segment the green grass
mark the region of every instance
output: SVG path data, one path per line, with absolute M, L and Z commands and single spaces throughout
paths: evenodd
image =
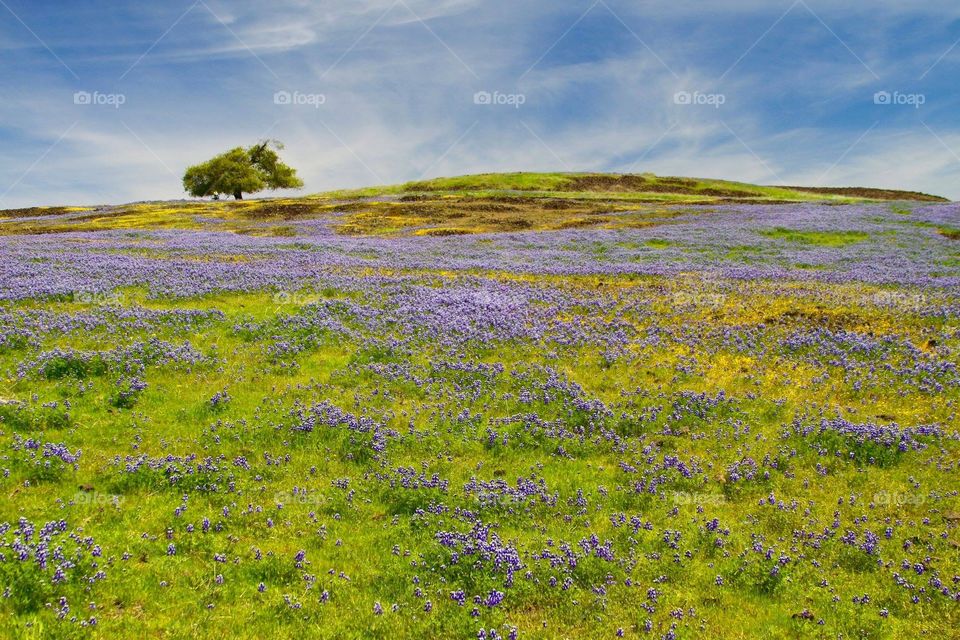
M 658 249 L 666 248 L 674 245 L 674 242 L 662 239 L 652 239 L 645 242 L 644 244 L 649 247 L 653 248 Z
M 663 637 L 676 621 L 680 638 L 947 638 L 960 624 L 960 611 L 928 583 L 933 574 L 949 587 L 960 570 L 959 501 L 951 485 L 960 453 L 956 431 L 958 353 L 955 291 L 813 280 L 822 265 L 797 261 L 793 247 L 840 248 L 871 239 L 864 231 L 825 233 L 778 227 L 761 233 L 762 246 L 705 244 L 627 232 L 571 238 L 555 248 L 575 264 L 600 265 L 626 251 L 651 261 L 682 252 L 741 265 L 777 260 L 811 272 L 809 281 L 726 280 L 698 271 L 662 277 L 618 272 L 575 275 L 338 266 L 314 289 L 307 281 L 282 297 L 267 289 L 179 298 L 151 296 L 147 285 L 114 291 L 127 310 L 219 311 L 224 315 L 181 328 L 123 320 L 92 327 L 102 307 L 71 295 L 0 303 L 0 323 L 20 311 L 42 311 L 45 327 L 76 319 L 75 329 L 0 342 L 0 522 L 65 520 L 100 545 L 107 579 L 88 588 L 78 572 L 56 587 L 35 567 L 0 562 L 0 589 L 11 586 L 11 598 L 0 598 L 0 636 L 15 638 L 476 638 L 480 629 L 519 628 L 521 638 Z M 145 261 L 195 260 L 220 262 L 225 271 L 252 256 L 183 254 L 154 243 L 142 230 L 205 221 L 202 228 L 279 237 L 277 248 L 323 267 L 328 244 L 288 236 L 294 220 L 332 215 L 352 233 L 401 234 L 555 229 L 586 224 L 624 230 L 674 224 L 678 216 L 708 215 L 711 207 L 636 206 L 643 199 L 718 201 L 704 190 L 750 190 L 780 199 L 784 190 L 712 181 L 682 183 L 684 193 L 630 191 L 620 178 L 603 177 L 593 190 L 568 190 L 587 174 L 512 174 L 448 179 L 366 191 L 383 202 L 359 202 L 359 192 L 272 201 L 137 205 L 78 221 L 6 222 L 19 232 L 77 230 L 121 229 L 130 246 L 109 248 Z M 425 332 L 429 313 L 457 313 L 432 304 L 405 321 L 390 296 L 440 288 L 491 309 L 471 321 L 531 329 L 531 337 L 457 340 L 452 328 L 438 337 Z M 519 550 L 525 565 L 509 588 L 491 562 L 455 558 L 436 538 L 437 531 L 464 531 L 475 517 Z M 856 424 L 940 425 L 947 435 L 921 437 L 925 448 L 913 451 L 815 431 L 821 419 L 836 415 Z M 136 363 L 118 364 L 105 353 L 150 339 L 192 344 L 205 358 L 196 365 L 143 358 L 145 390 L 125 396 Z M 338 424 L 300 433 L 298 412 L 323 401 L 392 431 L 384 454 L 374 451 L 372 433 Z M 488 505 L 464 488 L 476 479 L 517 486 L 518 477 L 543 483 L 557 500 Z M 35 465 L 14 445 L 26 437 L 83 451 L 78 467 Z M 595 537 L 616 551 L 613 563 L 590 554 L 554 565 L 536 558 Z M 55 348 L 102 353 L 99 358 L 61 357 L 53 367 L 17 376 L 18 367 Z M 465 245 L 478 254 L 499 243 L 536 250 L 540 237 L 491 235 Z M 440 475 L 448 489 L 403 486 L 397 469 Z M 907 225 L 894 238 L 937 240 L 938 227 L 890 215 Z M 867 529 L 882 537 L 877 557 L 839 541 L 850 530 L 862 541 Z M 81 628 L 55 616 L 60 596 L 68 598 L 73 616 L 98 618 L 97 627 Z M 217 466 L 175 476 L 176 458 L 192 455 Z M 751 480 L 730 478 L 732 464 L 750 458 L 759 471 Z M 350 256 L 370 257 L 390 244 L 358 240 Z M 495 588 L 507 594 L 499 608 L 472 604 Z M 125 457 L 148 456 L 153 463 L 127 473 Z M 389 319 L 383 331 L 366 330 L 359 317 Z M 414 188 L 432 190 L 427 198 L 394 201 Z M 896 570 L 916 587 L 905 590 L 891 578 Z M 779 575 L 770 570 L 781 554 L 790 558 Z M 450 598 L 457 588 L 468 592 L 463 608 Z M 326 327 L 331 316 L 347 324 L 343 333 Z M 231 399 L 214 407 L 210 398 L 225 390 Z M 671 184 L 646 175 L 642 184 Z M 707 529 L 714 517 L 724 534 Z
M 641 330 L 706 340 L 711 352 L 694 374 L 680 372 L 688 349 L 672 339 L 649 343 L 630 357 L 607 362 L 596 347 L 553 347 L 521 342 L 470 344 L 455 361 L 494 363 L 538 380 L 547 365 L 616 411 L 605 427 L 663 454 L 711 465 L 706 483 L 670 476 L 665 500 L 623 490 L 631 479 L 617 464 L 641 455 L 639 450 L 626 454 L 600 437 L 567 440 L 567 457 L 556 456 L 556 442 L 520 428 L 497 427 L 511 442 L 488 444 L 485 423 L 464 426 L 452 418 L 465 409 L 494 418 L 535 412 L 573 427 L 589 423 L 557 397 L 527 404 L 517 399 L 523 378 L 481 376 L 433 366 L 443 351 L 427 341 L 395 352 L 372 349 L 354 340 L 323 334 L 287 368 L 276 365 L 263 346 L 288 334 L 277 324 L 254 336 L 233 328 L 247 321 L 272 323 L 303 306 L 278 306 L 269 292 L 208 295 L 193 299 L 145 299 L 141 289 L 126 290 L 125 302 L 157 309 L 219 309 L 227 317 L 184 334 L 164 329 L 150 334 L 169 341 L 187 339 L 222 358 L 219 364 L 193 367 L 150 365 L 144 378 L 150 386 L 127 407 L 113 404 L 114 375 L 79 370 L 73 376 L 2 381 L 0 397 L 22 401 L 26 411 L 0 410 L 4 439 L 13 431 L 84 449 L 81 468 L 41 477 L 15 464 L 3 490 L 18 498 L 0 503 L 0 521 L 25 517 L 77 521 L 109 554 L 108 579 L 89 595 L 76 583 L 65 588 L 78 615 L 88 601 L 97 601 L 99 625 L 89 636 L 199 637 L 474 637 L 478 626 L 517 625 L 525 637 L 613 637 L 620 626 L 637 638 L 644 619 L 653 617 L 663 634 L 673 608 L 696 609 L 699 617 L 680 637 L 789 638 L 825 634 L 894 639 L 958 623 L 956 610 L 926 602 L 922 618 L 909 607 L 906 593 L 857 554 L 829 544 L 826 552 L 805 548 L 825 569 L 799 564 L 774 581 L 763 564 L 747 564 L 714 549 L 700 522 L 714 516 L 733 531 L 730 548 L 748 547 L 751 529 L 767 531 L 766 544 L 788 553 L 794 531 L 831 522 L 838 500 L 856 492 L 865 503 L 877 490 L 927 495 L 941 478 L 925 452 L 872 451 L 842 439 L 821 443 L 844 456 L 818 456 L 803 439 L 783 440 L 782 429 L 813 406 L 840 410 L 852 420 L 949 421 L 957 393 L 927 394 L 883 370 L 862 389 L 827 362 L 813 365 L 805 352 L 779 352 L 776 358 L 757 358 L 711 338 L 712 332 L 768 324 L 764 347 L 770 349 L 799 329 L 818 329 L 826 318 L 840 318 L 845 330 L 905 335 L 918 343 L 937 330 L 937 320 L 868 306 L 876 291 L 856 285 L 832 286 L 784 299 L 782 289 L 744 282 L 725 300 L 703 298 L 693 280 L 602 276 L 603 284 L 644 303 L 617 317 Z M 434 500 L 477 509 L 460 491 L 472 477 L 507 480 L 533 473 L 561 496 L 557 507 L 502 508 L 483 515 L 498 523 L 498 534 L 530 550 L 547 548 L 547 539 L 574 541 L 595 533 L 625 554 L 636 538 L 637 562 L 607 565 L 588 559 L 576 569 L 569 592 L 545 587 L 551 573 L 536 571 L 540 586 L 519 579 L 502 609 L 482 610 L 478 620 L 450 601 L 449 591 L 464 587 L 471 595 L 502 587 L 502 580 L 478 569 L 439 573 L 447 557 L 431 537 L 434 528 L 456 528 L 456 522 L 413 517 Z M 326 398 L 352 412 L 355 399 L 404 435 L 391 445 L 389 465 L 375 465 L 364 442 L 334 428 L 301 435 L 288 431 L 290 409 Z M 237 493 L 195 491 L 191 487 L 209 476 L 172 487 L 160 470 L 127 477 L 112 463 L 114 456 L 186 454 L 248 458 L 254 471 L 230 470 Z M 0 603 L 9 637 L 73 637 L 43 605 L 54 597 L 38 590 L 19 611 Z M 918 523 L 933 505 L 946 513 L 957 508 L 956 499 L 945 496 L 934 503 L 853 508 L 845 517 L 867 513 L 873 526 L 888 516 L 901 521 L 890 549 L 922 533 Z M 664 416 L 644 424 L 623 416 L 663 407 L 690 390 L 729 397 L 719 408 L 685 416 L 673 435 L 663 435 Z M 452 493 L 391 490 L 375 476 L 402 465 L 437 473 L 451 482 Z M 745 455 L 783 457 L 772 478 L 733 486 L 718 480 L 728 463 Z M 99 331 L 47 336 L 41 348 L 104 349 L 124 338 Z M 660 540 L 663 530 L 681 531 L 692 558 L 676 565 Z M 406 367 L 434 379 L 429 388 L 375 372 L 371 364 Z M 537 278 L 545 289 L 597 290 L 597 277 Z M 655 530 L 634 535 L 609 523 L 619 511 L 651 520 Z M 601 607 L 591 591 L 610 574 L 643 588 L 613 588 Z M 91 305 L 35 300 L 21 305 L 55 312 L 96 310 Z M 656 615 L 636 614 L 644 591 L 655 583 L 661 595 Z M 802 501 L 797 512 L 756 507 L 770 495 Z M 30 353 L 27 346 L 0 352 L 0 370 L 9 370 Z M 412 596 L 415 575 L 435 606 L 431 615 L 417 614 L 425 599 Z M 225 530 L 186 534 L 204 518 L 225 524 Z M 822 629 L 793 617 L 807 607 L 827 622 Z M 308 293 L 316 299 L 358 299 L 350 293 L 334 289 Z M 233 399 L 221 409 L 210 408 L 209 397 L 226 388 Z M 291 558 L 303 548 L 309 562 L 304 571 L 294 569 Z M 849 599 L 867 591 L 875 602 L 869 607 L 854 606 Z M 590 507 L 580 514 L 572 502 L 583 487 Z M 725 436 L 744 425 L 751 429 L 733 447 Z M 354 497 L 330 484 L 349 477 Z M 44 404 L 70 400 L 69 416 Z M 937 558 L 944 567 L 956 566 L 956 551 Z M 956 444 L 943 440 L 943 456 L 956 457 Z M 305 589 L 302 573 L 316 575 L 317 587 Z M 624 397 L 642 383 L 656 392 Z M 173 513 L 186 493 L 190 497 L 182 517 Z M 609 248 L 598 243 L 583 250 L 599 256 Z M 881 605 L 893 612 L 885 623 L 875 613 Z M 376 600 L 388 611 L 380 618 L 370 611 Z M 169 528 L 178 554 L 166 555 Z M 816 588 L 822 573 L 830 576 L 830 589 Z M 292 487 L 310 487 L 308 497 L 296 497 Z M 303 607 L 294 611 L 283 601 L 286 594 Z M 263 455 L 290 461 L 267 466 Z M 327 605 L 317 600 L 324 589 L 332 595 Z M 814 472 L 817 463 L 830 469 L 825 477 Z M 722 590 L 713 583 L 718 574 L 728 581 Z M 248 503 L 264 510 L 243 516 Z
M 859 231 L 837 231 L 831 232 L 803 231 L 785 228 L 778 228 L 761 232 L 768 237 L 783 240 L 795 244 L 828 247 L 843 247 L 862 242 L 870 238 L 869 234 Z

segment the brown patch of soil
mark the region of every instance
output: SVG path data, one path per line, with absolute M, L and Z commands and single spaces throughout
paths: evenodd
M 543 202 L 541 206 L 546 210 L 564 210 L 578 207 L 581 204 L 576 201 L 565 199 L 551 199 Z
M 470 235 L 469 231 L 461 229 L 450 229 L 439 228 L 435 229 L 428 229 L 423 231 L 422 235 L 440 237 L 462 235 Z
M 699 190 L 693 191 L 694 194 L 698 194 L 726 198 L 755 198 L 756 194 L 748 191 L 733 189 L 706 188 Z
M 479 224 L 495 226 L 499 230 L 511 231 L 518 230 L 525 230 L 533 227 L 533 223 L 529 220 L 522 218 L 511 218 L 509 217 L 495 218 L 484 217 L 477 220 Z
M 69 212 L 67 207 L 29 207 L 24 208 L 0 210 L 0 218 L 17 218 L 43 216 L 51 216 L 64 214 Z
M 807 187 L 785 186 L 777 188 L 789 189 L 802 192 L 844 196 L 862 198 L 884 200 L 904 200 L 930 202 L 950 202 L 948 199 L 933 195 L 918 192 L 871 188 L 855 187 Z
M 605 218 L 593 218 L 589 219 L 585 218 L 574 218 L 572 219 L 566 220 L 559 223 L 556 228 L 561 229 L 567 229 L 587 227 L 594 226 L 609 221 Z
M 820 311 L 811 311 L 811 312 L 795 310 L 785 312 L 777 316 L 765 319 L 766 324 L 792 324 L 797 323 L 805 325 L 822 326 L 832 330 L 845 329 L 858 324 L 859 320 L 854 314 L 840 313 L 833 314 Z
M 469 211 L 480 212 L 510 212 L 521 211 L 520 207 L 508 204 L 505 204 L 494 202 L 471 203 L 463 208 Z
M 249 218 L 293 218 L 318 213 L 321 211 L 317 204 L 293 203 L 274 203 L 266 202 L 261 205 L 250 210 L 243 211 L 242 216 Z
M 619 176 L 603 175 L 588 175 L 570 179 L 563 189 L 574 191 L 597 191 L 608 192 L 627 191 L 632 192 L 649 190 L 650 183 L 647 178 L 637 175 L 623 175 Z

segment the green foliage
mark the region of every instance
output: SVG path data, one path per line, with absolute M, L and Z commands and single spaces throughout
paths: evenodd
M 281 150 L 284 146 L 276 141 L 267 140 L 247 148 L 237 147 L 219 155 L 205 162 L 188 168 L 183 177 L 184 189 L 191 195 L 197 197 L 232 195 L 237 199 L 242 199 L 242 193 L 255 193 L 266 189 L 299 188 L 303 186 L 303 182 L 296 176 L 296 170 L 281 162 L 277 153 L 274 149 Z
M 65 407 L 59 403 L 41 405 L 35 404 L 29 404 L 13 401 L 0 401 L 0 429 L 8 427 L 16 431 L 24 431 L 50 429 L 54 430 L 68 428 L 72 422 L 69 413 Z
M 54 590 L 48 576 L 38 570 L 34 564 L 18 562 L 2 562 L 0 566 L 0 580 L 5 585 L 17 585 L 16 590 L 11 590 L 11 596 L 8 604 L 17 613 L 35 612 L 41 609 L 44 603 L 50 601 L 54 595 Z
M 107 364 L 98 353 L 89 358 L 81 353 L 70 351 L 52 358 L 41 366 L 41 373 L 49 380 L 55 380 L 69 377 L 81 380 L 93 375 L 101 375 L 107 370 Z

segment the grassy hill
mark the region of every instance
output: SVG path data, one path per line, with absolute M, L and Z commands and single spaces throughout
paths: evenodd
M 530 197 L 585 197 L 589 196 L 646 202 L 673 201 L 703 203 L 721 200 L 754 200 L 796 202 L 801 201 L 849 201 L 882 200 L 931 201 L 947 202 L 945 198 L 916 192 L 852 187 L 833 188 L 825 187 L 764 186 L 730 181 L 696 178 L 656 176 L 652 174 L 566 173 L 520 173 L 479 174 L 409 182 L 404 184 L 334 192 L 330 194 L 345 197 L 368 197 L 405 194 L 436 194 L 448 192 L 476 195 L 494 195 L 514 191 Z
M 499 231 L 542 230 L 602 226 L 648 226 L 678 215 L 676 205 L 695 206 L 730 204 L 780 204 L 818 202 L 839 205 L 869 202 L 947 202 L 943 198 L 914 192 L 858 188 L 831 188 L 764 186 L 720 180 L 658 176 L 648 174 L 556 173 L 499 173 L 440 178 L 394 185 L 335 191 L 296 198 L 273 198 L 238 201 L 191 200 L 141 203 L 114 206 L 29 208 L 0 211 L 0 234 L 48 233 L 126 228 L 197 228 L 201 225 L 257 235 L 292 235 L 292 230 L 282 222 L 333 216 L 337 232 L 357 235 L 388 234 L 448 235 Z

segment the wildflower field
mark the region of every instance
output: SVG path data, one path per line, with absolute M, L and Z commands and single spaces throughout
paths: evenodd
M 127 207 L 0 211 L 0 633 L 5 638 L 874 638 L 957 637 L 960 612 L 960 205 L 701 185 L 645 191 L 582 184 L 450 184 L 426 193 L 343 193 L 295 200 L 142 204 Z

